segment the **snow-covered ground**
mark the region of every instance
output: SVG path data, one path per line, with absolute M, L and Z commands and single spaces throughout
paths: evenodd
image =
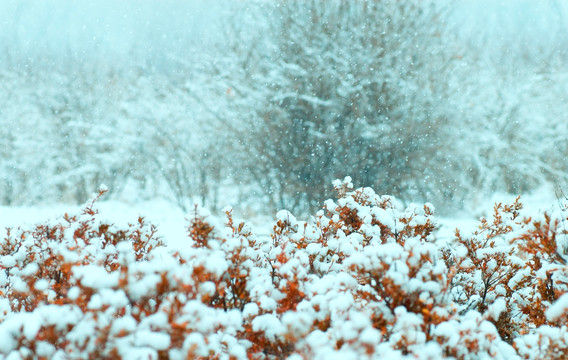
M 120 227 L 137 221 L 138 216 L 143 216 L 152 224 L 157 226 L 160 234 L 168 245 L 177 248 L 183 248 L 187 243 L 186 227 L 191 214 L 185 213 L 177 206 L 161 199 L 135 203 L 128 203 L 117 201 L 98 201 L 96 207 L 100 213 L 101 220 L 105 220 Z M 80 213 L 83 206 L 64 204 L 55 204 L 51 205 L 13 207 L 0 206 L 0 234 L 4 233 L 5 227 L 16 227 L 29 228 L 33 225 L 62 217 L 66 213 L 71 215 Z M 456 212 L 454 216 L 439 216 L 437 237 L 441 239 L 451 239 L 457 227 L 464 235 L 474 230 L 480 217 L 491 215 L 494 204 L 501 202 L 505 204 L 513 202 L 516 196 L 508 194 L 496 193 L 492 197 L 480 201 L 476 204 L 470 204 L 469 209 Z M 532 216 L 545 212 L 549 213 L 558 211 L 559 207 L 558 199 L 552 186 L 545 186 L 529 194 L 521 195 L 521 201 L 524 205 L 524 216 Z M 244 220 L 252 226 L 255 234 L 268 236 L 272 230 L 274 214 L 269 214 L 247 218 L 238 213 L 233 214 L 237 220 Z M 219 215 L 219 221 L 224 222 L 224 215 Z
M 438 217 L 438 238 L 448 239 L 454 235 L 456 228 L 460 230 L 462 234 L 466 234 L 475 229 L 478 223 L 479 218 L 483 216 L 487 217 L 491 216 L 493 208 L 496 203 L 510 204 L 515 201 L 516 195 L 500 193 L 495 193 L 489 198 L 480 200 L 475 204 L 469 204 L 466 209 L 457 212 L 452 216 L 446 216 Z M 523 205 L 522 215 L 526 217 L 533 217 L 538 214 L 546 213 L 556 213 L 559 209 L 559 199 L 556 195 L 561 196 L 563 195 L 551 185 L 543 186 L 531 193 L 521 195 L 520 201 Z
M 132 204 L 115 201 L 102 201 L 96 202 L 96 207 L 99 211 L 101 219 L 121 227 L 137 221 L 138 216 L 143 216 L 151 223 L 157 226 L 162 237 L 167 240 L 168 244 L 175 246 L 183 246 L 186 222 L 184 213 L 178 207 L 163 200 L 157 200 Z M 13 207 L 0 206 L 0 226 L 3 232 L 6 227 L 16 227 L 29 228 L 35 224 L 60 218 L 66 213 L 70 215 L 81 213 L 82 206 L 65 204 L 54 204 L 50 205 Z

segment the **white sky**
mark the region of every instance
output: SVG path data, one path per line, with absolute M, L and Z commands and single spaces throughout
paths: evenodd
M 9 53 L 14 57 L 32 57 L 58 54 L 66 56 L 70 54 L 80 58 L 85 56 L 98 58 L 113 57 L 124 55 L 137 56 L 139 52 L 152 56 L 153 53 L 190 51 L 197 44 L 207 40 L 207 32 L 203 32 L 215 19 L 217 7 L 205 1 L 193 0 L 125 0 L 121 1 L 111 0 L 0 0 L 0 47 L 0 51 Z
M 0 54 L 8 55 L 13 60 L 51 56 L 67 56 L 71 54 L 74 58 L 115 59 L 123 57 L 152 56 L 172 52 L 178 55 L 193 51 L 200 45 L 206 45 L 213 33 L 214 23 L 221 18 L 224 0 L 121 0 L 0 0 Z M 540 44 L 563 42 L 568 32 L 566 25 L 568 1 L 556 0 L 455 0 L 451 18 L 457 32 L 477 46 L 500 46 L 511 43 L 531 45 L 536 42 Z
M 568 13 L 568 1 L 560 0 L 458 0 L 454 3 L 456 7 L 452 16 L 454 22 L 453 26 L 460 35 L 471 40 L 473 44 L 490 46 L 494 44 L 498 46 L 505 44 L 524 44 L 530 46 L 536 42 L 543 44 L 561 41 L 566 41 Z

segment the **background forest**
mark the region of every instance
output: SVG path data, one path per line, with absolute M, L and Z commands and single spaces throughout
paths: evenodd
M 107 1 L 80 3 L 6 0 L 0 6 L 0 152 L 0 203 L 7 206 L 59 202 L 83 203 L 102 182 L 110 188 L 109 198 L 126 201 L 164 197 L 186 210 L 196 201 L 214 210 L 229 203 L 246 210 L 255 204 L 304 212 L 318 207 L 331 191 L 331 180 L 349 175 L 360 185 L 407 200 L 433 202 L 441 213 L 472 204 L 495 191 L 526 193 L 546 183 L 561 187 L 567 183 L 568 165 L 568 88 L 566 8 L 560 1 L 506 2 L 490 6 L 488 1 L 231 1 L 203 2 L 161 1 L 159 8 L 153 2 Z

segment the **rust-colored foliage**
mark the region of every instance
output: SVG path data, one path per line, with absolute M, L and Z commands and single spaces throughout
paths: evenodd
M 190 224 L 188 227 L 188 233 L 189 237 L 194 241 L 192 246 L 197 247 L 207 247 L 213 231 L 213 227 L 205 221 L 204 217 L 199 214 L 197 205 L 195 205 L 193 214 L 193 218 L 190 220 Z
M 560 302 L 568 290 L 564 244 L 567 235 L 562 222 L 547 214 L 537 219 L 522 218 L 519 198 L 511 205 L 496 204 L 491 219 L 481 218 L 478 230 L 468 236 L 457 230 L 453 241 L 446 244 L 436 240 L 432 205 L 402 207 L 393 197 L 376 195 L 370 188 L 353 189 L 349 180 L 335 184 L 339 199 L 328 201 L 311 222 L 300 221 L 287 211 L 279 212 L 270 238 L 257 237 L 244 222 L 235 221 L 231 210 L 226 210 L 226 224 L 219 226 L 197 206 L 192 212 L 187 231 L 190 242 L 186 249 L 164 251 L 156 228 L 141 218 L 123 230 L 98 220 L 95 202 L 104 192 L 97 194 L 80 215 L 65 215 L 60 223 L 38 225 L 31 230 L 9 229 L 0 245 L 0 268 L 2 272 L 0 332 L 8 337 L 0 355 L 18 354 L 35 359 L 62 356 L 79 359 L 118 358 L 139 351 L 141 357 L 156 359 L 182 358 L 201 359 L 275 359 L 296 355 L 309 360 L 322 350 L 355 354 L 360 358 L 406 355 L 420 359 L 426 345 L 435 356 L 464 359 L 514 355 L 524 359 L 562 359 L 568 354 L 567 318 Z

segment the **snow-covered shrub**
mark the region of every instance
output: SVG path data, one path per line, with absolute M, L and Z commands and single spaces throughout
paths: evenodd
M 234 36 L 220 38 L 203 69 L 196 70 L 204 80 L 191 85 L 194 94 L 200 98 L 203 111 L 213 122 L 222 121 L 221 129 L 231 134 L 226 141 L 236 148 L 235 171 L 249 178 L 257 194 L 262 193 L 271 207 L 300 211 L 316 210 L 332 191 L 328 185 L 334 178 L 352 173 L 362 185 L 379 187 L 399 196 L 424 198 L 431 194 L 453 200 L 461 196 L 454 189 L 467 185 L 460 176 L 461 156 L 455 156 L 455 137 L 448 131 L 454 118 L 462 125 L 465 114 L 452 99 L 462 92 L 461 82 L 450 81 L 466 75 L 462 51 L 452 33 L 447 31 L 439 4 L 429 0 L 391 1 L 312 1 L 253 1 L 231 2 L 232 19 L 227 19 L 223 31 Z M 426 176 L 433 181 L 419 181 Z
M 455 239 L 447 244 L 437 240 L 433 205 L 404 205 L 391 196 L 379 196 L 370 188 L 354 189 L 350 178 L 334 182 L 337 199 L 326 201 L 323 209 L 308 221 L 300 221 L 287 211 L 278 212 L 271 237 L 256 236 L 248 225 L 234 220 L 231 208 L 226 209 L 226 222 L 222 224 L 198 206 L 189 215 L 187 246 L 175 251 L 164 246 L 155 229 L 141 218 L 124 230 L 100 220 L 94 203 L 106 190 L 102 189 L 78 216 L 65 215 L 60 222 L 39 225 L 30 230 L 11 228 L 0 242 L 0 358 L 125 358 L 174 359 L 197 358 L 234 359 L 323 359 L 327 358 L 356 359 L 388 358 L 393 359 L 534 359 L 563 358 L 568 355 L 566 313 L 568 302 L 562 221 L 545 214 L 539 219 L 520 219 L 521 202 L 495 206 L 493 220 L 481 219 L 479 230 L 466 237 L 457 230 Z

